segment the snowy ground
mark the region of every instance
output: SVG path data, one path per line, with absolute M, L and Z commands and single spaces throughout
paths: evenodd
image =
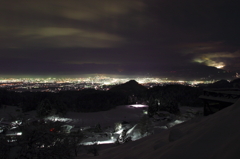
M 99 151 L 99 156 L 95 157 L 92 155 L 83 154 L 76 158 L 95 158 L 128 159 L 136 158 L 141 159 L 153 159 L 157 158 L 166 159 L 176 159 L 180 158 L 189 159 L 236 159 L 240 158 L 240 116 L 240 98 L 235 104 L 207 117 L 198 117 L 164 131 L 155 134 L 141 139 L 136 141 L 127 143 L 122 145 Z
M 114 145 L 100 145 L 99 156 L 96 157 L 91 154 L 81 153 L 78 158 L 109 158 L 113 159 L 126 158 L 152 159 L 156 158 L 167 159 L 174 159 L 178 158 L 191 159 L 236 159 L 240 158 L 240 114 L 240 98 L 235 104 L 207 117 L 197 117 L 178 125 L 171 127 L 171 123 L 184 120 L 190 119 L 192 115 L 199 111 L 192 108 L 184 107 L 181 108 L 181 115 L 171 117 L 174 118 L 171 122 L 165 121 L 156 121 L 156 129 L 155 134 L 148 136 L 136 141 L 126 143 L 118 146 Z M 138 121 L 142 115 L 142 109 L 133 108 L 128 106 L 120 106 L 115 109 L 108 111 L 92 113 L 77 113 L 71 112 L 67 114 L 67 118 L 72 118 L 73 123 L 79 124 L 79 126 L 95 125 L 97 122 L 103 126 L 113 126 L 114 123 L 125 120 L 133 123 Z M 20 111 L 15 107 L 8 106 L 4 109 L 0 109 L 0 118 L 9 118 L 12 116 L 19 115 Z M 29 116 L 34 116 L 36 112 L 28 112 Z M 165 126 L 167 129 L 162 129 L 161 126 Z
M 123 129 L 118 132 L 111 134 L 114 129 L 114 124 L 120 122 L 125 121 L 129 122 L 132 127 L 135 127 L 131 130 L 127 132 L 132 136 L 133 141 L 142 137 L 136 124 L 139 122 L 142 117 L 147 106 L 135 105 L 126 105 L 124 106 L 119 106 L 114 109 L 107 111 L 84 113 L 71 112 L 67 113 L 66 117 L 65 117 L 67 124 L 75 126 L 75 128 L 92 127 L 97 126 L 95 125 L 100 124 L 103 131 L 100 133 L 93 133 L 91 132 L 87 134 L 88 137 L 83 140 L 82 144 L 93 144 L 95 140 L 96 144 L 107 144 L 116 142 L 117 137 L 120 135 Z M 162 133 L 166 132 L 173 126 L 189 120 L 197 115 L 198 116 L 202 116 L 202 108 L 184 107 L 180 107 L 181 113 L 177 116 L 170 114 L 167 112 L 159 112 L 159 116 L 154 116 L 155 120 L 154 121 L 154 129 L 155 133 Z M 6 108 L 0 110 L 0 119 L 3 118 L 6 120 L 11 119 L 11 117 L 21 115 L 21 111 L 16 107 L 11 106 L 7 106 Z M 105 148 L 114 147 L 119 148 L 114 144 L 110 145 L 101 145 L 101 149 L 100 153 L 103 154 L 106 152 Z M 35 118 L 36 114 L 35 110 L 30 112 L 26 113 L 29 118 Z M 145 141 L 146 139 L 144 138 L 140 140 L 132 142 L 125 144 L 130 146 L 136 142 L 136 145 L 140 141 Z M 80 154 L 81 158 L 87 158 L 92 156 L 92 154 L 86 156 L 86 152 L 82 152 L 84 153 Z M 58 118 L 54 118 L 55 121 Z
M 67 113 L 66 117 L 69 118 L 73 119 L 73 121 L 74 125 L 79 126 L 96 126 L 94 125 L 99 124 L 103 127 L 112 126 L 117 122 L 126 121 L 134 123 L 140 120 L 141 116 L 142 118 L 143 110 L 144 108 L 138 108 L 134 107 L 131 105 L 127 105 L 125 106 L 119 106 L 114 109 L 106 111 L 94 112 L 87 113 L 83 113 L 71 112 Z
M 7 120 L 11 120 L 12 117 L 14 117 L 18 116 L 22 114 L 21 111 L 22 110 L 15 106 L 2 106 L 4 107 L 0 108 L 0 120 L 3 119 Z

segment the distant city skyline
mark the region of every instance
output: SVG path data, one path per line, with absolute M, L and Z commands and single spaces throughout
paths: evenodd
M 196 79 L 212 79 L 231 78 L 240 72 L 240 23 L 239 19 L 240 15 L 239 4 L 238 0 L 167 0 L 100 0 L 71 0 L 65 1 L 45 0 L 25 1 L 9 0 L 0 2 L 0 77 L 70 77 L 93 76 L 99 74 L 103 74 L 108 76 L 125 77 L 153 77 L 189 80 Z

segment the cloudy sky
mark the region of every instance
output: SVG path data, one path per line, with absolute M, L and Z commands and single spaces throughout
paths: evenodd
M 205 77 L 218 73 L 220 69 L 235 72 L 240 70 L 240 12 L 238 0 L 118 0 L 2 0 L 0 3 L 0 75 L 68 75 L 72 75 L 81 76 L 87 74 L 92 74 L 150 76 L 167 77 L 167 76 L 186 77 Z

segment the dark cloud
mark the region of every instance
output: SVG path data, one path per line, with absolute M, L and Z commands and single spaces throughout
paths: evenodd
M 111 47 L 120 44 L 125 39 L 123 37 L 99 26 L 104 25 L 108 25 L 112 26 L 113 20 L 129 13 L 129 12 L 141 9 L 141 4 L 137 1 L 114 1 L 104 0 L 100 2 L 96 0 L 89 0 L 77 1 L 75 0 L 65 1 L 13 1 L 4 1 L 0 8 L 3 13 L 0 15 L 1 21 L 0 33 L 4 34 L 3 38 L 7 38 L 7 41 L 0 47 L 25 47 L 69 47 Z
M 56 1 L 52 0 L 20 1 L 14 0 L 0 1 L 0 8 L 1 12 L 0 17 L 0 49 L 1 67 L 0 74 L 13 74 L 17 73 L 38 74 L 82 74 L 103 73 L 127 75 L 142 75 L 151 74 L 155 76 L 179 76 L 186 77 L 190 76 L 203 77 L 220 71 L 215 67 L 236 71 L 240 69 L 238 62 L 240 54 L 239 52 L 240 20 L 239 22 L 240 13 L 237 0 L 227 1 L 229 0 L 155 0 L 81 0 L 71 0 L 67 1 L 63 0 Z

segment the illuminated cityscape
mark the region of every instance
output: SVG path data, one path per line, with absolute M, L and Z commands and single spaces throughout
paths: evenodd
M 77 91 L 85 89 L 91 89 L 102 90 L 106 91 L 113 86 L 125 83 L 130 80 L 132 80 L 132 78 L 113 78 L 105 76 L 94 76 L 96 77 L 78 78 L 1 78 L 0 81 L 0 88 L 5 88 L 8 90 L 18 92 L 30 91 L 31 92 L 55 92 L 71 90 L 73 91 Z M 191 86 L 195 87 L 199 84 L 207 84 L 215 82 L 216 81 L 185 81 L 177 80 L 177 81 L 166 79 L 168 78 L 159 79 L 161 78 L 137 78 L 133 80 L 135 80 L 140 84 L 148 88 L 151 88 L 155 86 L 162 86 L 168 84 L 179 84 Z

